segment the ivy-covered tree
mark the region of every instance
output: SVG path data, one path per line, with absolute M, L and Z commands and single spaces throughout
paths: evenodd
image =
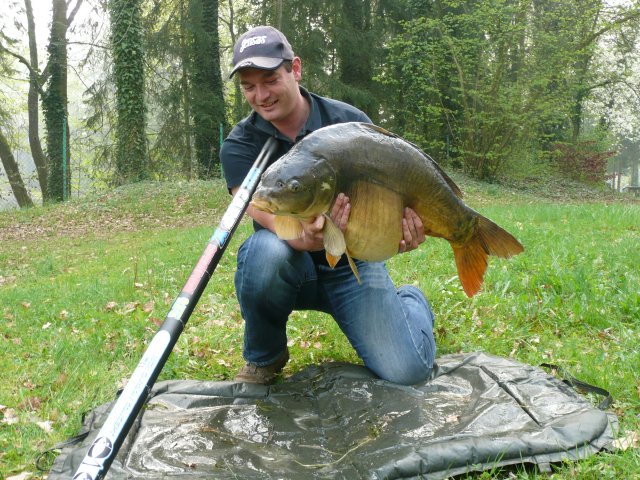
M 114 79 L 116 90 L 116 142 L 115 181 L 119 184 L 144 180 L 150 178 L 148 155 L 145 91 L 144 36 L 142 17 L 142 0 L 110 0 L 108 5 L 111 24 L 111 48 L 113 57 Z
M 69 136 L 67 105 L 67 31 L 72 20 L 81 4 L 82 0 L 77 1 L 69 16 L 67 14 L 69 6 L 65 0 L 52 0 L 52 18 L 48 48 L 48 78 L 46 88 L 43 97 L 43 107 L 47 141 L 47 155 L 48 159 L 47 172 L 48 176 L 45 200 L 60 201 L 68 198 L 71 183 Z

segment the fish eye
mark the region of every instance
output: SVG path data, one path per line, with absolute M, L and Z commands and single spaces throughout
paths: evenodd
M 284 188 L 285 185 L 283 181 L 277 181 L 276 183 L 276 187 L 279 188 Z

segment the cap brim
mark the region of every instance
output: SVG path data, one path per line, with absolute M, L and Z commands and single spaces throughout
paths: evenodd
M 281 58 L 261 57 L 250 57 L 239 62 L 233 69 L 229 75 L 229 79 L 239 70 L 245 68 L 253 68 L 265 70 L 274 70 L 278 68 L 285 60 Z

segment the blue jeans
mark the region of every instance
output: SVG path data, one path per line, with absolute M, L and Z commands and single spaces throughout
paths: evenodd
M 246 240 L 239 250 L 235 284 L 242 315 L 245 321 L 244 346 L 244 359 L 260 366 L 271 364 L 283 353 L 287 345 L 286 324 L 292 310 L 317 310 L 331 314 L 366 366 L 379 377 L 399 384 L 413 384 L 429 378 L 433 367 L 436 349 L 433 332 L 434 318 L 429 303 L 417 287 L 404 286 L 396 290 L 383 263 L 357 262 L 362 284 L 358 284 L 349 266 L 333 268 L 326 266 L 315 266 L 309 254 L 297 251 L 266 229 L 257 231 Z

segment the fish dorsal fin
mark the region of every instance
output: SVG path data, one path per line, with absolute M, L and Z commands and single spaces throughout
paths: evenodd
M 286 240 L 293 240 L 301 237 L 303 230 L 300 221 L 293 217 L 276 215 L 274 219 L 274 227 L 276 235 L 281 239 Z
M 342 232 L 334 223 L 328 215 L 324 214 L 325 220 L 323 227 L 323 234 L 325 250 L 333 257 L 338 257 L 339 259 L 346 250 L 346 244 L 344 236 Z
M 409 143 L 428 159 L 458 198 L 463 198 L 463 193 L 457 185 L 446 173 L 439 165 L 436 161 L 418 147 L 410 142 Z
M 461 190 L 439 165 L 436 161 L 427 154 L 419 147 L 413 143 L 406 140 L 396 134 L 392 133 L 381 127 L 371 124 L 362 124 L 363 126 L 381 134 L 393 138 L 397 138 L 402 140 L 413 147 L 429 161 L 456 195 L 460 198 L 462 198 L 463 194 Z
M 373 124 L 363 123 L 362 126 L 384 135 L 394 138 L 400 138 L 399 136 L 379 126 Z

